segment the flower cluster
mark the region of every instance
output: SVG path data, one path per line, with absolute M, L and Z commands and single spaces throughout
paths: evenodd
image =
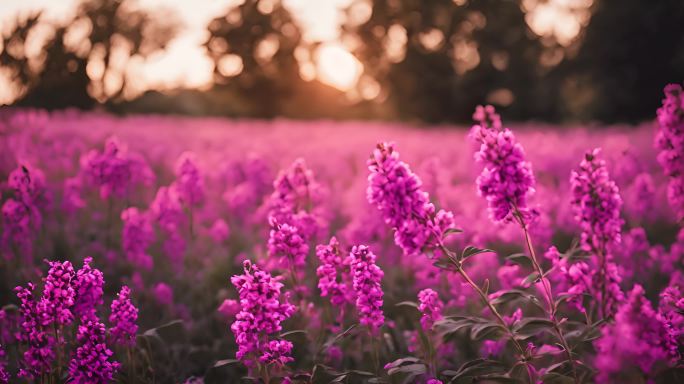
M 344 261 L 341 254 L 340 245 L 336 238 L 332 237 L 327 245 L 318 245 L 316 248 L 316 254 L 321 264 L 316 271 L 317 276 L 319 280 L 318 285 L 322 297 L 330 297 L 331 304 L 335 307 L 340 307 L 349 301 L 351 292 L 346 284 L 342 281 L 338 281 L 338 275 L 342 270 L 344 266 Z
M 75 293 L 73 312 L 78 318 L 90 317 L 94 317 L 98 306 L 102 305 L 103 301 L 103 292 L 104 280 L 103 273 L 99 270 L 91 267 L 92 258 L 88 257 L 84 259 L 84 264 L 82 268 L 78 270 L 72 283 Z
M 627 299 L 620 307 L 615 316 L 615 322 L 603 328 L 601 337 L 595 343 L 597 354 L 595 364 L 598 370 L 597 382 L 602 383 L 622 382 L 629 376 L 631 367 L 638 367 L 643 374 L 652 377 L 656 374 L 655 369 L 658 362 L 668 364 L 673 358 L 676 345 L 663 320 L 654 310 L 648 300 L 644 295 L 644 289 L 639 285 L 635 285 Z
M 38 303 L 35 299 L 33 294 L 35 287 L 32 283 L 28 283 L 28 287 L 16 287 L 15 291 L 20 301 L 20 312 L 21 318 L 20 331 L 20 340 L 27 345 L 27 349 L 23 354 L 22 364 L 19 371 L 19 376 L 31 379 L 35 379 L 39 378 L 43 375 L 50 372 L 51 366 L 55 358 L 54 348 L 55 344 L 55 339 L 49 333 L 45 331 L 42 322 L 41 313 Z
M 160 187 L 150 207 L 150 212 L 166 235 L 164 243 L 164 251 L 175 265 L 179 266 L 182 262 L 186 246 L 185 241 L 181 233 L 185 218 L 180 197 L 177 190 L 171 187 Z
M 672 335 L 673 339 L 681 346 L 684 345 L 684 298 L 682 295 L 680 286 L 676 284 L 672 284 L 660 293 L 659 313 L 667 325 L 669 331 Z
M 196 206 L 202 204 L 205 199 L 205 191 L 203 177 L 197 164 L 196 155 L 185 151 L 178 159 L 175 169 L 176 179 L 173 186 L 178 192 L 181 201 L 188 207 Z
M 25 165 L 21 165 L 10 173 L 8 180 L 8 186 L 13 193 L 13 197 L 6 200 L 2 206 L 2 217 L 3 231 L 0 241 L 1 248 L 8 248 L 13 245 L 19 253 L 23 254 L 28 258 L 32 252 L 33 235 L 40 227 L 42 223 L 41 209 L 45 208 L 48 204 L 47 189 L 45 183 L 45 176 L 41 170 Z
M 5 384 L 9 383 L 10 375 L 7 369 L 7 360 L 6 353 L 2 345 L 0 345 L 0 384 Z
M 147 250 L 154 241 L 154 231 L 147 214 L 140 212 L 136 207 L 130 207 L 121 212 L 121 218 L 123 223 L 122 236 L 122 248 L 128 260 L 135 265 L 146 270 L 150 270 L 154 265 L 152 257 L 148 254 Z
M 384 274 L 382 270 L 376 265 L 376 257 L 367 246 L 361 245 L 352 248 L 349 258 L 353 282 L 353 288 L 356 293 L 356 306 L 359 313 L 360 323 L 369 327 L 371 332 L 375 332 L 384 324 L 385 320 L 382 308 L 384 294 L 381 285 L 381 280 Z
M 76 338 L 79 345 L 68 367 L 69 375 L 73 383 L 80 384 L 102 384 L 111 382 L 116 371 L 120 368 L 120 363 L 110 360 L 114 353 L 105 345 L 106 333 L 105 326 L 95 317 L 90 316 L 82 319 L 82 323 L 79 325 Z
M 241 309 L 236 316 L 231 328 L 238 346 L 236 357 L 248 366 L 253 366 L 257 360 L 264 356 L 282 362 L 286 361 L 286 354 L 290 352 L 285 345 L 271 345 L 263 340 L 269 335 L 282 330 L 282 322 L 290 317 L 295 312 L 295 307 L 287 301 L 287 296 L 281 302 L 281 290 L 283 286 L 279 278 L 273 277 L 267 272 L 247 260 L 243 265 L 245 273 L 231 277 L 231 282 L 236 288 L 239 294 Z
M 296 227 L 301 237 L 306 241 L 313 239 L 319 231 L 323 225 L 323 216 L 319 207 L 322 191 L 321 186 L 315 181 L 312 170 L 308 169 L 304 160 L 298 159 L 288 169 L 281 171 L 273 184 L 274 190 L 268 202 L 269 222 L 273 219 L 280 224 L 286 224 Z
M 39 305 L 42 316 L 42 324 L 46 326 L 54 324 L 61 325 L 70 324 L 74 319 L 72 308 L 75 302 L 76 292 L 72 280 L 77 276 L 70 261 L 61 262 L 53 261 L 48 263 L 50 267 L 46 278 L 42 296 Z
M 282 366 L 295 360 L 291 356 L 293 345 L 291 342 L 284 340 L 270 340 L 264 347 L 261 355 L 259 358 L 259 362 L 266 365 L 271 365 Z
M 130 297 L 131 291 L 128 286 L 123 286 L 118 294 L 116 299 L 111 303 L 111 313 L 109 317 L 109 322 L 111 325 L 110 334 L 114 342 L 121 345 L 130 346 L 135 345 L 135 336 L 138 328 L 137 324 L 138 310 L 133 304 Z
M 103 200 L 113 197 L 122 198 L 128 195 L 133 187 L 138 184 L 149 185 L 155 176 L 142 157 L 128 152 L 126 146 L 113 136 L 106 141 L 103 152 L 92 150 L 80 158 L 82 175 L 85 179 L 99 188 L 100 196 Z
M 528 197 L 534 193 L 535 179 L 529 162 L 525 161 L 525 154 L 523 149 L 509 129 L 501 129 L 501 120 L 490 105 L 476 112 L 474 118 L 480 122 L 473 128 L 471 135 L 480 143 L 480 147 L 475 156 L 476 161 L 482 164 L 484 168 L 477 180 L 478 193 L 487 200 L 491 218 L 495 221 L 508 221 L 514 219 L 513 215 L 518 214 L 522 215 L 521 219 L 529 220 L 535 212 L 528 209 Z
M 295 270 L 301 270 L 306 264 L 306 260 L 309 250 L 309 246 L 302 236 L 300 235 L 299 228 L 286 223 L 281 224 L 273 217 L 269 218 L 271 226 L 268 243 L 268 254 L 271 259 L 276 261 L 280 268 Z
M 574 170 L 571 174 L 572 204 L 576 220 L 580 225 L 582 232 L 581 242 L 584 249 L 596 253 L 600 253 L 604 256 L 611 252 L 612 248 L 619 243 L 622 223 L 620 212 L 622 202 L 617 185 L 610 178 L 605 161 L 599 158 L 600 149 L 596 149 L 586 153 L 578 170 Z
M 664 88 L 665 97 L 662 102 L 662 106 L 657 112 L 657 117 L 659 129 L 655 137 L 655 145 L 660 152 L 657 158 L 665 173 L 669 177 L 668 196 L 670 203 L 673 207 L 679 219 L 684 219 L 684 92 L 681 84 L 669 84 Z
M 421 190 L 421 180 L 412 172 L 407 164 L 399 160 L 399 153 L 395 151 L 393 143 L 379 143 L 368 162 L 370 173 L 368 177 L 367 200 L 380 210 L 386 223 L 395 228 L 395 241 L 404 251 L 408 255 L 414 255 L 419 254 L 427 248 L 438 248 L 447 230 L 455 227 L 453 213 L 442 210 L 436 212 L 435 206 L 429 202 L 429 197 L 427 193 Z
M 429 288 L 421 290 L 418 294 L 419 304 L 419 309 L 422 314 L 420 321 L 422 328 L 427 331 L 431 329 L 435 322 L 442 319 L 442 310 L 444 306 L 437 292 Z

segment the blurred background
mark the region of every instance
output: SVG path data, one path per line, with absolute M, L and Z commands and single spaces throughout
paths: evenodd
M 684 0 L 195 0 L 0 0 L 0 104 L 51 109 L 73 108 L 106 110 L 116 113 L 155 113 L 264 118 L 396 120 L 431 123 L 468 122 L 476 105 L 488 102 L 499 107 L 507 120 L 562 122 L 637 122 L 652 119 L 661 99 L 664 84 L 684 80 Z

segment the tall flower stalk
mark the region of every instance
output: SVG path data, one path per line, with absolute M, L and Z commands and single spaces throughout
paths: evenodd
M 421 181 L 410 169 L 407 164 L 399 160 L 399 154 L 394 149 L 394 145 L 390 143 L 379 143 L 367 163 L 370 173 L 367 193 L 368 201 L 380 210 L 386 223 L 395 229 L 395 243 L 401 247 L 406 255 L 414 255 L 429 251 L 434 251 L 446 257 L 447 263 L 443 267 L 458 274 L 472 287 L 489 310 L 494 315 L 502 330 L 511 341 L 520 355 L 520 362 L 525 365 L 531 383 L 533 374 L 529 364 L 528 353 L 515 336 L 514 332 L 494 305 L 486 292 L 476 284 L 463 267 L 463 257 L 448 249 L 443 242 L 450 231 L 456 230 L 452 212 L 441 210 L 435 213 L 435 207 L 429 200 L 429 195 L 421 190 Z

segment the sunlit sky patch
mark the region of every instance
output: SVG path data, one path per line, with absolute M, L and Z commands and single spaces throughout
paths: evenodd
M 149 89 L 170 89 L 182 87 L 205 88 L 211 84 L 214 65 L 202 46 L 207 37 L 206 26 L 212 18 L 222 14 L 230 7 L 240 4 L 241 0 L 138 0 L 139 7 L 153 11 L 163 7 L 176 11 L 183 24 L 182 30 L 165 51 L 157 53 L 144 60 L 138 58 L 131 60 L 126 74 L 137 81 L 127 92 L 128 96 L 134 96 Z M 284 4 L 302 26 L 306 42 L 323 42 L 309 63 L 303 63 L 302 74 L 306 79 L 316 78 L 343 91 L 351 90 L 356 84 L 362 72 L 361 64 L 346 49 L 340 42 L 340 25 L 345 22 L 342 10 L 350 6 L 354 0 L 283 0 Z M 534 31 L 541 35 L 553 35 L 563 44 L 572 41 L 588 18 L 588 7 L 593 0 L 523 0 L 523 7 L 527 14 L 527 22 Z M 4 31 L 11 25 L 18 15 L 27 16 L 33 11 L 42 10 L 47 17 L 54 20 L 63 20 L 72 15 L 79 0 L 23 0 L 19 1 L 0 1 L 0 25 Z M 370 11 L 370 7 L 364 6 L 354 11 L 364 19 Z M 0 92 L 0 103 L 11 101 L 11 96 Z

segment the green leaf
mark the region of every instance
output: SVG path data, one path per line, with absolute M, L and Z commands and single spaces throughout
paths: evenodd
M 524 286 L 527 286 L 537 282 L 539 279 L 539 275 L 537 272 L 533 272 L 527 276 L 522 282 L 523 287 Z
M 493 322 L 486 322 L 488 323 L 483 323 L 475 325 L 471 328 L 471 338 L 474 340 L 478 340 L 499 332 L 502 331 L 500 324 Z
M 159 336 L 164 341 L 169 344 L 180 344 L 184 343 L 187 339 L 187 335 L 183 320 L 173 320 L 154 329 Z
M 564 375 L 555 372 L 551 372 L 543 375 L 542 382 L 546 384 L 570 384 L 574 383 L 574 379 L 572 377 Z
M 419 307 L 418 303 L 411 301 L 403 301 L 396 304 L 394 305 L 398 307 L 403 306 L 407 306 L 412 307 L 418 309 Z
M 213 366 L 214 368 L 218 368 L 234 364 L 239 363 L 239 360 L 235 359 L 223 359 L 225 360 L 220 360 L 216 362 Z
M 487 374 L 503 374 L 503 367 L 501 363 L 496 361 L 480 358 L 464 363 L 456 372 L 452 371 L 443 371 L 442 374 L 446 376 L 453 376 L 449 382 L 450 383 L 456 383 L 460 380 L 470 377 L 479 376 Z
M 349 327 L 340 333 L 336 335 L 327 341 L 324 345 L 325 348 L 328 348 L 334 344 L 341 339 L 347 336 L 358 324 L 354 324 Z
M 463 261 L 472 256 L 474 256 L 478 254 L 485 253 L 494 252 L 493 250 L 487 249 L 478 248 L 473 246 L 467 246 L 462 252 L 460 261 Z
M 510 255 L 506 257 L 506 260 L 508 260 L 516 264 L 520 265 L 524 267 L 532 267 L 532 263 L 530 259 L 526 254 L 520 253 L 516 253 Z
M 537 318 L 533 317 L 531 318 L 525 318 L 521 320 L 514 325 L 513 330 L 516 334 L 518 336 L 522 337 L 523 339 L 531 337 L 543 331 L 552 330 L 554 326 L 553 322 L 551 320 L 544 318 Z
M 293 331 L 288 331 L 280 334 L 279 336 L 280 338 L 284 338 L 288 336 L 300 334 L 308 334 L 308 331 L 304 330 L 291 330 Z
M 396 367 L 391 368 L 387 370 L 388 375 L 403 374 L 407 374 L 413 376 L 421 375 L 427 372 L 427 366 L 422 363 L 416 363 L 410 364 L 403 365 Z
M 451 235 L 464 232 L 462 231 L 464 230 L 457 228 L 450 228 L 445 231 L 444 232 L 444 238 L 445 238 Z

